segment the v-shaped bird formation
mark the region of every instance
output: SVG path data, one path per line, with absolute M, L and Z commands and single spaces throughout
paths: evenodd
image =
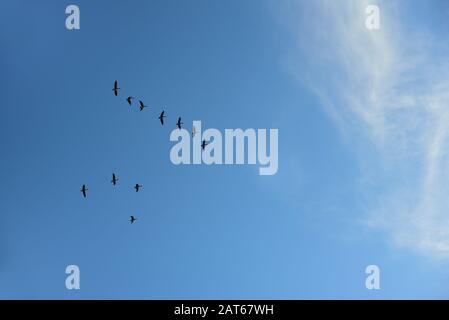
M 114 83 L 112 90 L 115 96 L 119 96 L 119 92 L 120 88 L 117 79 Z M 164 125 L 166 116 L 165 114 L 165 110 L 162 110 L 158 117 L 161 125 Z M 87 199 L 87 194 L 88 188 L 84 183 L 80 191 L 83 197 Z M 125 99 L 129 106 L 133 107 L 133 103 L 136 98 L 132 96 L 127 96 L 127 98 Z M 116 174 L 112 172 L 112 177 L 111 184 L 115 187 L 119 180 Z M 140 112 L 149 107 L 141 100 L 138 100 Z M 183 124 L 181 117 L 178 117 L 176 124 L 176 128 L 181 129 Z M 143 187 L 143 185 L 136 183 L 133 188 L 137 194 Z M 128 221 L 132 224 L 138 220 L 135 216 L 131 215 Z M 201 144 L 201 149 L 204 150 L 208 143 L 204 139 Z M 192 132 L 192 136 L 196 135 L 196 130 L 193 126 Z

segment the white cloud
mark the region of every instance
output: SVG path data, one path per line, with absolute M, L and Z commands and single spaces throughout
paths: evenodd
M 304 2 L 286 1 L 281 15 L 287 21 L 294 32 L 297 47 L 287 59 L 288 70 L 319 97 L 325 110 L 344 134 L 349 142 L 359 146 L 364 185 L 367 193 L 377 190 L 372 202 L 368 204 L 369 217 L 364 221 L 370 226 L 388 231 L 396 244 L 438 257 L 449 257 L 449 81 L 448 66 L 441 57 L 448 57 L 449 50 L 436 40 L 435 36 L 412 28 L 404 23 L 404 17 L 401 13 L 403 2 L 376 1 L 380 8 L 381 26 L 380 31 L 371 31 L 365 28 L 365 9 L 372 1 L 355 0 L 351 1 L 317 0 Z

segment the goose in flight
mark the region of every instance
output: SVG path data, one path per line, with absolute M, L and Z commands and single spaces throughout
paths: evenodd
M 130 218 L 130 220 L 129 220 L 132 225 L 137 219 L 136 217 L 135 219 L 135 217 L 131 215 Z
M 165 114 L 164 116 L 165 111 L 162 111 L 159 117 L 159 119 L 162 125 L 164 124 L 164 122 Z
M 112 175 L 112 179 L 111 182 L 113 185 L 117 185 L 116 184 L 118 180 L 118 179 L 115 174 L 114 172 Z
M 201 146 L 202 150 L 205 150 L 205 148 L 208 144 L 205 139 L 204 141 L 203 139 Z
M 80 191 L 81 191 L 84 197 L 86 198 L 86 191 L 88 190 L 84 184 L 83 185 Z
M 136 191 L 137 193 L 140 189 L 140 188 L 144 187 L 143 186 L 136 183 L 134 187 L 134 188 Z
M 141 111 L 145 110 L 143 109 L 149 106 L 144 105 L 144 104 L 140 99 L 139 102 L 140 106 L 138 107 L 140 107 L 140 111 Z
M 181 125 L 183 124 L 181 121 L 181 117 L 179 117 L 177 122 L 176 125 L 178 129 L 181 129 Z
M 135 97 L 129 96 L 126 100 L 130 106 L 132 105 L 132 101 L 134 98 Z
M 120 90 L 119 86 L 118 88 L 118 83 L 116 80 L 114 83 L 114 86 L 112 90 L 113 90 L 116 97 L 118 94 L 118 90 Z

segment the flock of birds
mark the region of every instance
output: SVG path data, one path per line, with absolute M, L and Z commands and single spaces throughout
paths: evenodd
M 82 190 L 80 190 L 84 197 L 85 198 L 87 197 L 87 193 L 88 189 L 87 189 L 85 184 L 84 183 L 81 189 Z M 115 173 L 112 173 L 112 178 L 111 183 L 115 186 L 117 183 L 118 179 Z M 132 187 L 137 191 L 135 192 L 139 192 L 139 190 L 144 186 L 137 183 Z M 137 219 L 132 215 L 131 215 L 129 220 L 132 225 Z
M 122 89 L 118 87 L 118 82 L 115 80 L 114 85 L 112 90 L 115 96 L 118 96 L 119 90 Z M 164 109 L 160 114 L 158 118 L 161 124 L 164 125 L 164 119 L 166 118 Z M 81 190 L 80 190 L 84 198 L 86 198 L 88 189 L 85 184 L 83 184 Z M 112 178 L 111 183 L 115 186 L 117 183 L 118 179 L 115 173 L 112 173 Z M 147 106 L 140 100 L 138 100 L 139 106 L 140 111 L 142 111 L 149 106 Z M 178 119 L 175 126 L 179 129 L 181 129 L 183 124 L 180 116 Z M 131 107 L 135 98 L 131 96 L 127 96 L 126 100 Z M 143 186 L 138 183 L 136 183 L 133 187 L 137 193 Z M 204 150 L 208 144 L 207 140 L 203 140 L 201 144 L 201 149 Z M 138 219 L 131 214 L 129 221 L 132 224 Z M 192 132 L 192 137 L 194 137 L 197 132 L 195 127 L 193 125 Z
M 113 91 L 115 96 L 118 96 L 118 90 L 122 89 L 118 87 L 118 83 L 116 80 L 114 83 Z M 159 118 L 161 125 L 164 125 L 165 111 L 163 110 L 160 114 L 158 118 Z M 126 100 L 131 107 L 133 101 L 135 98 L 131 96 L 127 96 Z M 139 101 L 139 105 L 140 111 L 142 111 L 147 107 L 140 99 Z M 181 121 L 181 117 L 179 117 L 177 122 L 176 125 L 178 129 L 181 129 L 182 124 L 184 124 Z

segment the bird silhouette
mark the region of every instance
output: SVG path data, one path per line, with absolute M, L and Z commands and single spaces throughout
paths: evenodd
M 130 106 L 132 105 L 132 101 L 134 98 L 135 97 L 129 96 L 126 100 Z
M 179 117 L 177 122 L 176 125 L 178 129 L 181 129 L 181 125 L 183 124 L 181 121 L 181 117 Z
M 205 139 L 204 141 L 203 139 L 201 146 L 202 150 L 205 150 L 205 148 L 208 144 Z
M 81 191 L 84 197 L 86 198 L 86 191 L 88 190 L 84 184 L 83 185 L 80 191 Z
M 144 187 L 143 186 L 136 183 L 134 187 L 134 188 L 136 191 L 137 193 L 140 189 L 140 188 Z
M 111 183 L 114 185 L 116 185 L 116 184 L 118 180 L 118 178 L 116 178 L 115 172 L 114 174 L 113 172 L 112 177 Z
M 137 219 L 136 217 L 135 219 L 135 217 L 131 215 L 130 218 L 130 220 L 129 220 L 132 225 Z
M 149 106 L 144 105 L 144 103 L 143 102 L 139 100 L 140 107 L 140 111 L 141 111 L 145 110 L 143 109 Z
M 165 114 L 164 116 L 165 111 L 162 111 L 159 117 L 159 119 L 161 123 L 162 126 L 164 123 Z
M 114 83 L 114 86 L 112 90 L 113 90 L 116 97 L 118 94 L 118 90 L 120 90 L 119 86 L 118 88 L 118 83 L 116 80 Z

